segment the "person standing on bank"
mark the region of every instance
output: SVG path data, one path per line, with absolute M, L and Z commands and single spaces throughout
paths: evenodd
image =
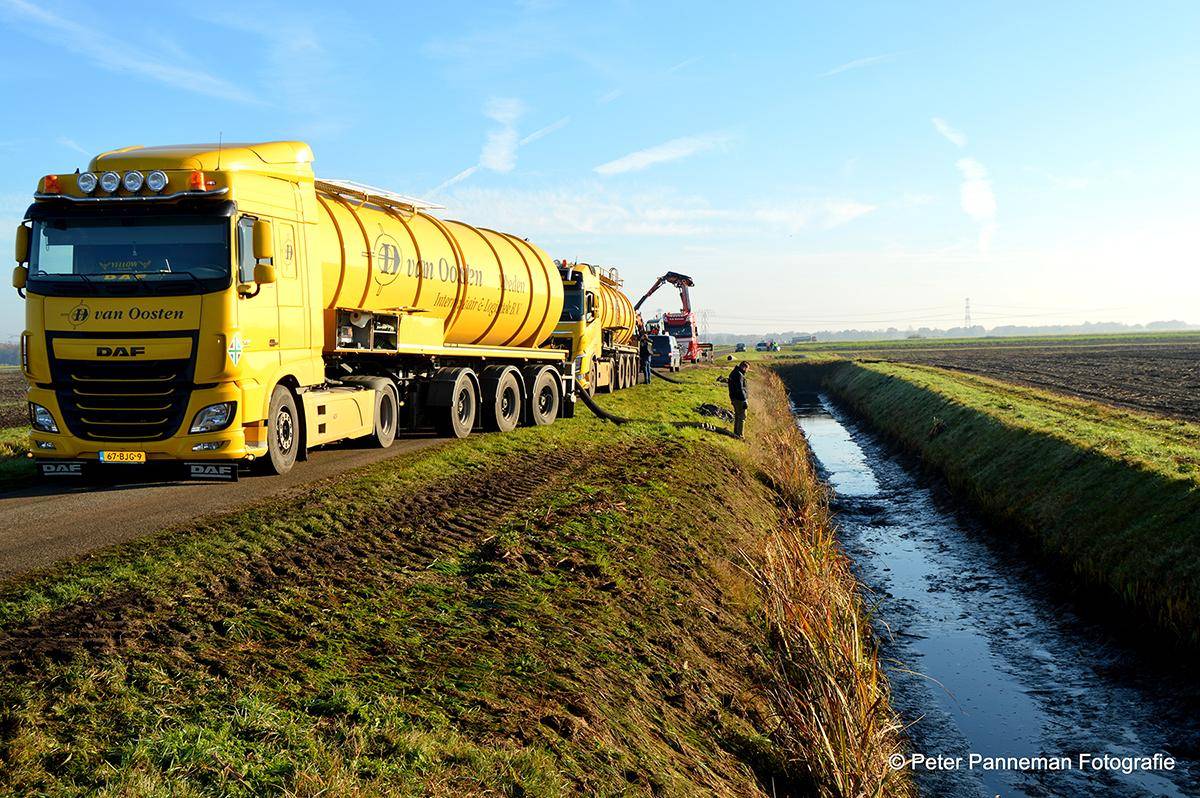
M 649 335 L 642 335 L 639 346 L 639 355 L 641 359 L 641 363 L 644 383 L 649 384 L 651 380 L 651 363 L 653 352 Z
M 746 377 L 748 366 L 748 361 L 743 360 L 736 365 L 728 377 L 728 388 L 730 400 L 734 410 L 734 434 L 743 438 L 743 431 L 748 403 L 748 395 Z

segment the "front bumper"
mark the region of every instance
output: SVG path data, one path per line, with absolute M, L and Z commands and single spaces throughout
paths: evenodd
M 28 399 L 49 409 L 54 416 L 60 432 L 50 433 L 35 430 L 31 432 L 31 452 L 36 460 L 98 461 L 100 451 L 145 451 L 147 463 L 195 461 L 240 461 L 262 456 L 266 453 L 264 428 L 260 425 L 244 426 L 240 423 L 243 401 L 242 392 L 235 382 L 192 391 L 187 411 L 178 432 L 170 438 L 154 441 L 104 441 L 83 439 L 72 435 L 67 428 L 54 391 L 35 387 L 29 390 Z M 237 402 L 238 410 L 233 422 L 224 430 L 200 434 L 186 433 L 198 411 L 206 406 L 227 401 Z M 222 445 L 216 450 L 197 451 L 194 447 L 204 443 L 216 443 Z M 41 447 L 40 442 L 53 445 L 52 449 Z

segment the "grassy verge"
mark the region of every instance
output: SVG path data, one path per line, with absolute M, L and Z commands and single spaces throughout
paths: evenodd
M 28 458 L 29 446 L 29 427 L 16 427 L 12 428 L 0 429 L 0 485 L 23 482 L 33 477 L 34 472 L 32 461 Z
M 1200 538 L 1195 521 L 1200 515 L 1200 425 L 1150 416 L 985 378 L 914 365 L 846 362 L 823 366 L 826 387 L 875 425 L 943 473 L 951 484 L 986 512 L 1022 530 L 1050 556 L 1074 572 L 1082 584 L 1103 591 L 1153 620 L 1173 638 L 1200 645 Z M 800 372 L 785 370 L 785 377 L 802 378 Z
M 600 399 L 609 410 L 649 422 L 616 427 L 588 418 L 465 441 L 379 463 L 296 495 L 137 541 L 81 563 L 67 564 L 0 589 L 0 792 L 21 795 L 829 795 L 908 795 L 909 784 L 885 765 L 900 742 L 853 580 L 832 538 L 820 488 L 809 469 L 779 381 L 767 375 L 757 385 L 748 445 L 698 430 L 676 430 L 655 420 L 695 419 L 694 406 L 721 398 L 715 370 L 687 370 L 684 385 L 657 383 Z

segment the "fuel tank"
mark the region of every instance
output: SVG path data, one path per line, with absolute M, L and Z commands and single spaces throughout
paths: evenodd
M 543 250 L 516 236 L 437 218 L 423 211 L 357 203 L 341 194 L 317 187 L 317 197 L 320 208 L 317 258 L 322 264 L 324 307 L 384 312 L 408 311 L 443 320 L 445 344 L 535 347 L 547 341 L 562 312 L 563 288 L 556 265 Z

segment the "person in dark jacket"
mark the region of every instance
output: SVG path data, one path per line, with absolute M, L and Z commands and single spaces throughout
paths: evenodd
M 653 349 L 651 344 L 649 335 L 643 335 L 640 342 L 639 349 L 639 353 L 641 360 L 641 365 L 644 379 L 644 383 L 649 384 L 651 380 L 651 364 L 653 353 Z
M 743 360 L 736 365 L 728 377 L 728 388 L 730 400 L 734 410 L 734 433 L 739 437 L 743 437 L 744 422 L 748 405 L 748 397 L 746 373 L 749 365 L 748 361 Z

